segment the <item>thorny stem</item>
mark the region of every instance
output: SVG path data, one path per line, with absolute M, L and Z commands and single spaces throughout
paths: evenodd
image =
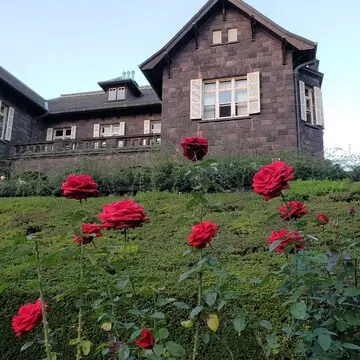
M 282 198 L 284 202 L 288 209 L 289 209 L 289 206 L 287 201 L 285 197 L 281 191 L 280 193 Z
M 231 350 L 231 349 L 226 341 L 222 339 L 216 334 L 215 333 L 215 337 L 224 345 L 227 350 L 229 354 L 231 359 L 234 360 L 235 360 L 234 356 Z
M 198 319 L 197 319 L 195 336 L 194 343 L 192 358 L 192 360 L 196 360 L 197 354 L 198 349 L 199 337 L 200 324 Z M 199 273 L 199 278 L 198 297 L 198 302 L 197 306 L 199 306 L 200 308 L 202 301 L 202 283 L 203 279 L 202 272 L 201 270 Z M 202 259 L 202 250 L 200 250 L 200 262 Z
M 82 329 L 82 305 L 81 303 L 82 299 L 80 299 L 78 317 L 77 346 L 77 350 L 76 359 L 79 360 L 81 359 L 81 349 Z M 81 237 L 80 260 L 80 286 L 82 286 L 83 282 L 83 263 L 84 247 L 83 240 Z
M 43 322 L 44 334 L 44 338 L 47 357 L 48 360 L 52 360 L 51 346 L 50 344 L 49 335 L 49 331 L 47 319 L 46 305 L 44 297 L 43 285 L 42 284 L 42 278 L 40 266 L 40 260 L 38 244 L 36 240 L 35 241 L 35 253 L 36 259 L 37 271 L 39 286 L 40 299 L 41 303 Z
M 127 273 L 129 281 L 130 284 L 133 292 L 134 297 L 136 295 L 136 291 L 130 275 L 130 272 L 127 257 L 127 230 L 125 227 L 124 234 L 124 259 Z
M 355 287 L 359 286 L 358 285 L 358 260 L 356 257 L 355 261 L 355 265 L 354 263 L 355 267 L 354 271 L 355 283 Z

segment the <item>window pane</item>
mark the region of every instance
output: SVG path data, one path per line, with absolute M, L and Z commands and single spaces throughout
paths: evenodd
M 247 87 L 247 80 L 236 80 L 235 83 L 235 87 L 237 88 L 241 88 L 246 89 Z
M 118 88 L 117 91 L 117 99 L 120 100 L 121 100 L 125 99 L 125 88 L 121 87 L 123 88 Z
M 230 90 L 231 88 L 231 81 L 222 81 L 224 82 L 220 82 L 220 90 Z
M 211 94 L 205 94 L 204 97 L 204 105 L 215 105 L 215 93 Z
M 231 102 L 231 91 L 226 91 L 224 92 L 220 92 L 219 95 L 219 103 L 227 103 Z
M 236 116 L 244 116 L 248 115 L 247 102 L 244 102 L 236 104 Z
M 228 42 L 233 42 L 237 41 L 238 37 L 237 33 L 237 29 L 235 28 L 231 29 L 228 29 Z
M 204 109 L 204 118 L 207 119 L 211 119 L 215 118 L 215 106 L 213 105 L 209 105 L 211 106 L 205 106 Z
M 55 137 L 62 137 L 63 135 L 63 130 L 62 129 L 60 130 L 56 130 L 55 133 Z
M 247 96 L 248 98 L 247 91 L 246 89 L 242 89 L 240 90 L 236 90 L 235 93 L 235 102 L 247 101 Z
M 218 44 L 222 43 L 222 31 L 220 30 L 218 31 L 213 31 L 213 44 Z
M 71 129 L 66 129 L 66 131 L 65 135 L 67 136 L 71 136 Z
M 231 115 L 231 106 L 230 104 L 228 105 L 220 105 L 219 112 L 219 116 L 222 117 L 230 117 Z
M 112 135 L 119 135 L 120 131 L 120 126 L 118 125 L 113 125 L 112 130 Z
M 204 91 L 207 92 L 211 92 L 216 90 L 216 83 L 206 83 L 204 86 Z

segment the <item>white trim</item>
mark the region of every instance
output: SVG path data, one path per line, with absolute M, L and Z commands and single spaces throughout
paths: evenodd
M 124 136 L 125 134 L 125 122 L 120 122 L 119 127 L 119 134 L 120 136 Z
M 70 139 L 76 139 L 76 126 L 71 126 L 71 132 Z
M 248 87 L 248 114 L 256 114 L 261 112 L 260 91 L 260 73 L 258 72 L 254 72 L 252 73 L 248 73 L 247 75 Z
M 192 79 L 190 83 L 190 118 L 191 120 L 200 119 L 202 118 L 202 94 L 203 92 L 202 79 Z
M 14 109 L 13 107 L 9 107 L 8 109 L 7 122 L 5 136 L 5 140 L 10 142 L 11 138 L 13 124 L 14 114 Z
M 306 107 L 307 109 L 306 103 L 305 88 L 305 84 L 303 81 L 299 81 L 299 87 L 300 105 L 300 114 L 301 120 L 306 121 L 307 121 L 306 112 Z
M 324 116 L 323 105 L 322 90 L 318 87 L 314 87 L 314 93 L 315 111 L 316 125 L 324 127 Z
M 144 120 L 144 134 L 150 134 L 150 120 Z
M 100 137 L 100 124 L 94 124 L 93 133 L 93 137 L 96 138 Z
M 47 128 L 46 137 L 46 141 L 52 141 L 53 139 L 53 128 Z

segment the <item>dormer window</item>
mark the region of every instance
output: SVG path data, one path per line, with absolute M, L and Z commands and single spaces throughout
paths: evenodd
M 108 91 L 108 101 L 123 100 L 125 100 L 125 87 L 119 87 L 117 88 L 110 88 Z

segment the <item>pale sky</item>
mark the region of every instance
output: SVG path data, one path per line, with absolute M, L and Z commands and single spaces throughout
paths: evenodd
M 135 69 L 137 83 L 147 84 L 138 66 L 166 43 L 204 4 L 207 0 L 183 0 L 179 1 L 159 0 L 60 0 L 13 0 L 1 2 L 1 43 L 0 64 L 41 95 L 48 99 L 64 93 L 98 90 L 97 82 L 122 75 L 122 71 Z M 249 4 L 285 28 L 318 43 L 318 57 L 320 61 L 320 69 L 325 75 L 323 86 L 325 121 L 325 148 L 341 147 L 346 149 L 350 144 L 354 152 L 360 152 L 360 116 L 355 106 L 360 100 L 357 86 L 360 82 L 360 75 L 358 67 L 360 52 L 360 32 L 359 28 L 360 0 L 246 0 Z

